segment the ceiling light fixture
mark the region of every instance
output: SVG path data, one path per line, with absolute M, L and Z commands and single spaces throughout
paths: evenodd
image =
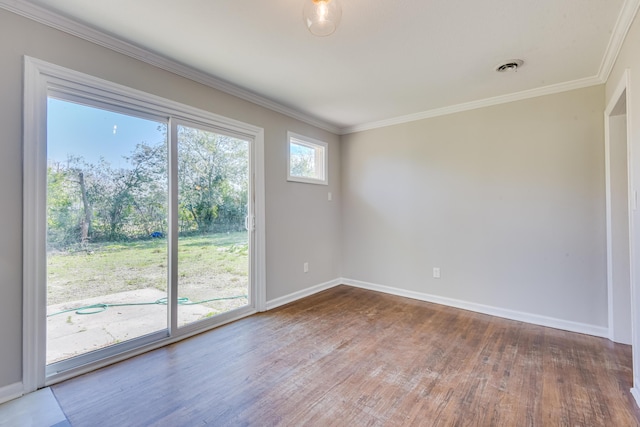
M 342 13 L 342 9 L 339 0 L 305 0 L 305 5 L 303 9 L 303 16 L 305 24 L 311 33 L 321 37 L 330 35 L 335 31 L 340 21 Z
M 512 71 L 516 72 L 519 67 L 521 67 L 524 63 L 524 61 L 519 59 L 514 59 L 506 62 L 497 66 L 496 69 L 497 72 L 503 72 Z

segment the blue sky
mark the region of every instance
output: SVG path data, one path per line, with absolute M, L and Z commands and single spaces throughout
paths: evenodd
M 69 155 L 83 158 L 90 163 L 97 163 L 101 157 L 110 162 L 113 167 L 128 167 L 127 161 L 122 158 L 131 154 L 137 144 L 143 141 L 153 145 L 165 141 L 164 131 L 158 129 L 161 123 L 61 100 L 49 97 L 47 116 L 47 138 L 48 160 L 53 161 L 65 162 Z

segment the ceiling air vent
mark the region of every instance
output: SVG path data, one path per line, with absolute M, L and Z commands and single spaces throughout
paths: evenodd
M 517 59 L 513 59 L 501 64 L 496 67 L 496 71 L 498 72 L 502 72 L 515 71 L 524 64 L 524 61 Z

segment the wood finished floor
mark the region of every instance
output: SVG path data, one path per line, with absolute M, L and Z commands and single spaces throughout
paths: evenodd
M 632 380 L 630 347 L 593 337 L 546 328 L 345 286 L 340 286 L 266 313 L 257 315 L 54 386 L 52 390 L 73 426 L 323 426 L 637 426 L 640 415 L 629 392 Z

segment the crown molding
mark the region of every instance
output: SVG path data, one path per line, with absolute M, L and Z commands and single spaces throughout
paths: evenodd
M 586 78 L 518 92 L 450 106 L 426 111 L 384 120 L 362 124 L 350 127 L 341 128 L 341 135 L 369 130 L 437 117 L 501 104 L 543 96 L 592 86 L 604 83 L 596 76 Z
M 601 63 L 598 74 L 594 76 L 514 93 L 425 111 L 398 117 L 342 128 L 339 133 L 342 135 L 421 120 L 510 102 L 563 92 L 567 91 L 606 83 L 617 59 L 627 34 L 640 8 L 640 0 L 625 0 L 615 24 Z
M 625 0 L 611 35 L 609 42 L 602 60 L 598 76 L 602 83 L 606 83 L 615 64 L 627 34 L 640 8 L 640 0 Z
M 16 14 L 109 49 L 202 84 L 244 100 L 319 128 L 337 134 L 341 128 L 286 106 L 225 81 L 154 53 L 72 20 L 23 0 L 0 0 L 0 8 L 7 10 Z
M 499 96 L 425 111 L 383 120 L 359 124 L 342 128 L 259 95 L 228 82 L 159 55 L 52 12 L 23 0 L 0 0 L 0 7 L 14 13 L 133 58 L 239 98 L 335 134 L 342 135 L 421 120 L 531 98 L 602 84 L 606 82 L 614 66 L 627 34 L 640 7 L 640 0 L 625 0 L 613 30 L 597 75 L 595 76 Z

